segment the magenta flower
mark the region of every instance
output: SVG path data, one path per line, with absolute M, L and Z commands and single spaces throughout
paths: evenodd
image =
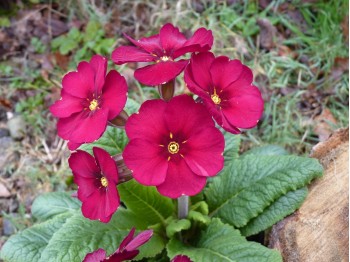
M 252 85 L 253 77 L 252 71 L 238 60 L 229 60 L 227 56 L 222 56 L 215 58 L 213 54 L 209 52 L 193 54 L 191 58 L 190 62 L 185 71 L 185 81 L 190 91 L 196 94 L 202 99 L 204 104 L 212 115 L 218 124 L 231 133 L 237 134 L 241 132 L 239 128 L 249 129 L 256 126 L 263 112 L 264 104 L 261 94 L 258 88 Z
M 106 128 L 108 121 L 113 119 L 121 112 L 125 105 L 127 97 L 127 85 L 125 79 L 116 70 L 111 70 L 106 77 L 107 61 L 103 56 L 96 55 L 88 62 L 80 62 L 76 72 L 71 72 L 65 75 L 62 81 L 63 87 L 61 93 L 62 98 L 49 108 L 52 114 L 59 118 L 57 126 L 59 136 L 66 140 L 69 140 L 69 147 L 72 151 L 83 143 L 87 143 L 95 141 L 102 135 Z
M 172 262 L 192 262 L 189 257 L 188 257 L 184 255 L 178 255 L 174 257 L 171 261 Z
M 225 142 L 222 133 L 216 128 L 210 115 L 202 104 L 196 104 L 192 98 L 186 95 L 182 95 L 173 98 L 168 102 L 161 100 L 149 100 L 142 104 L 139 113 L 131 115 L 125 126 L 127 135 L 130 141 L 124 150 L 123 155 L 126 166 L 133 171 L 133 177 L 140 183 L 147 186 L 156 186 L 158 191 L 163 195 L 174 198 L 184 195 L 192 196 L 200 192 L 206 184 L 206 178 L 216 175 L 223 167 L 223 153 Z
M 109 154 L 104 150 L 97 147 L 93 147 L 93 151 L 94 157 L 84 151 L 78 150 L 71 155 L 69 159 L 69 165 L 72 170 L 74 178 L 74 182 L 78 185 L 78 198 L 82 203 L 82 212 L 85 217 L 94 220 L 99 220 L 105 223 L 109 222 L 112 216 L 118 208 L 120 204 L 120 200 L 118 192 L 116 188 L 118 181 L 118 173 L 116 164 Z
M 99 249 L 91 253 L 87 254 L 83 261 L 84 262 L 119 262 L 133 259 L 139 254 L 139 250 L 137 250 L 140 246 L 146 243 L 151 238 L 153 234 L 153 230 L 147 230 L 142 232 L 134 238 L 135 228 L 133 228 L 130 232 L 124 239 L 117 250 L 113 254 L 106 258 L 106 251 L 102 249 Z
M 201 52 L 210 50 L 213 43 L 213 36 L 211 31 L 204 28 L 201 28 L 196 31 L 190 39 L 188 39 L 180 32 L 178 28 L 169 23 L 161 28 L 159 34 L 144 38 L 137 41 L 126 35 L 125 37 L 136 46 L 121 46 L 114 50 L 112 54 L 112 60 L 118 65 L 130 62 L 153 62 L 153 64 L 136 70 L 134 75 L 137 80 L 143 84 L 153 86 L 162 84 L 168 82 L 173 79 L 182 72 L 188 62 L 187 60 L 174 61 L 179 57 L 190 52 Z

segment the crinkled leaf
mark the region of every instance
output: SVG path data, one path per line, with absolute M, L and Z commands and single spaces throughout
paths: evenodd
M 219 217 L 225 222 L 239 228 L 247 225 L 250 220 L 256 217 L 281 197 L 289 192 L 303 187 L 310 182 L 313 178 L 321 176 L 323 171 L 322 167 L 316 159 L 292 156 L 271 156 L 249 155 L 242 158 L 232 160 L 230 164 L 226 166 L 220 174 L 214 178 L 205 191 L 205 193 L 210 210 L 210 215 Z M 279 213 L 285 213 L 284 210 Z
M 225 165 L 231 161 L 233 159 L 238 157 L 238 153 L 239 153 L 241 139 L 240 135 L 234 135 L 228 132 L 221 129 L 225 139 L 225 146 L 224 153 Z
M 64 214 L 58 215 L 51 219 L 41 223 L 35 225 L 16 234 L 9 238 L 2 248 L 0 257 L 5 261 L 15 262 L 34 261 L 39 261 L 41 254 L 47 245 L 53 234 L 57 231 L 64 225 L 66 221 L 72 214 L 68 212 Z
M 108 255 L 115 251 L 123 239 L 129 232 L 132 227 L 136 227 L 138 229 L 146 227 L 142 217 L 138 217 L 130 211 L 121 208 L 120 207 L 109 223 L 105 224 L 98 221 L 92 221 L 85 218 L 79 213 L 76 214 L 68 219 L 62 228 L 57 231 L 50 240 L 47 246 L 44 250 L 39 261 L 42 262 L 69 262 L 82 261 L 87 254 L 99 248 L 105 249 Z M 150 241 L 146 243 L 144 248 L 142 249 L 144 253 L 140 253 L 138 257 L 140 258 L 149 256 L 153 256 L 161 252 L 164 247 L 164 242 L 158 235 L 154 234 Z
M 139 103 L 136 101 L 130 98 L 128 98 L 127 101 L 125 108 L 125 111 L 130 115 L 134 113 L 138 112 L 138 111 L 140 107 L 140 103 Z
M 175 256 L 181 254 L 186 255 L 191 258 L 192 261 L 197 262 L 227 261 L 232 262 L 280 262 L 283 260 L 277 251 L 271 250 L 255 242 L 248 242 L 245 238 L 240 235 L 240 232 L 229 225 L 223 223 L 218 219 L 213 219 L 207 228 L 207 229 L 202 232 L 195 242 L 187 246 L 175 238 L 171 239 L 167 247 L 168 254 L 169 258 L 173 258 Z
M 276 145 L 264 145 L 266 146 L 255 147 L 245 152 L 242 156 L 253 155 L 288 155 L 289 153 L 283 147 Z
M 177 220 L 177 219 L 170 222 L 168 226 L 167 224 L 166 231 L 166 233 L 169 238 L 170 238 L 175 235 L 175 234 L 184 230 L 186 230 L 190 228 L 191 226 L 191 222 L 187 219 L 183 219 Z
M 118 186 L 119 193 L 122 200 L 127 207 L 134 212 L 136 216 L 140 217 L 150 225 L 161 223 L 165 225 L 165 219 L 173 214 L 175 208 L 174 204 L 171 199 L 163 196 L 159 194 L 155 187 L 145 186 L 142 185 L 133 180 L 129 181 Z
M 188 215 L 188 219 L 208 225 L 210 221 L 210 218 L 208 216 L 201 213 L 197 211 L 191 210 Z
M 99 147 L 105 149 L 109 154 L 114 155 L 122 152 L 128 141 L 128 139 L 125 133 L 125 130 L 118 128 L 108 126 L 102 137 L 100 138 L 96 141 L 92 143 L 80 145 L 79 149 L 86 151 L 92 154 L 92 148 L 95 147 Z
M 68 212 L 69 213 L 75 212 L 81 205 L 80 201 L 76 198 L 74 198 L 69 194 L 65 192 L 53 192 L 38 196 L 35 200 L 32 205 L 32 215 L 36 218 L 42 220 L 46 220 L 60 214 Z
M 273 225 L 288 215 L 292 213 L 301 206 L 307 195 L 308 191 L 306 187 L 301 188 L 295 191 L 291 191 L 281 197 L 277 200 L 271 205 L 267 208 L 258 216 L 254 219 L 250 220 L 248 224 L 240 229 L 242 235 L 247 236 L 253 235 Z

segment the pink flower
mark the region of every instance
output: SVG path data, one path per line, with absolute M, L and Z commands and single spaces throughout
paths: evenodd
M 201 28 L 196 31 L 190 39 L 188 39 L 180 32 L 178 28 L 169 23 L 161 28 L 159 34 L 144 38 L 137 41 L 125 35 L 135 46 L 121 46 L 114 50 L 112 54 L 112 60 L 118 65 L 130 62 L 153 62 L 153 64 L 136 70 L 134 76 L 140 82 L 146 85 L 151 85 L 151 86 L 163 84 L 173 79 L 182 72 L 188 62 L 187 60 L 174 61 L 179 57 L 190 52 L 198 52 L 207 51 L 211 49 L 213 42 L 213 36 L 211 31 L 204 28 Z
M 78 185 L 78 198 L 82 203 L 82 212 L 84 216 L 92 220 L 99 220 L 105 223 L 109 222 L 113 214 L 118 208 L 120 204 L 120 200 L 118 192 L 116 188 L 118 181 L 118 173 L 116 164 L 109 154 L 104 150 L 97 147 L 93 147 L 93 151 L 94 157 L 84 151 L 78 150 L 71 155 L 69 159 L 69 165 L 72 170 L 74 178 L 74 182 Z
M 124 239 L 117 250 L 113 254 L 106 258 L 106 251 L 102 249 L 99 249 L 91 253 L 87 254 L 83 261 L 84 262 L 119 262 L 133 259 L 137 256 L 139 252 L 138 248 L 142 245 L 146 243 L 151 238 L 153 234 L 153 230 L 147 230 L 142 232 L 134 238 L 135 228 L 133 228 L 130 232 Z
M 162 100 L 149 100 L 142 104 L 139 113 L 131 115 L 125 126 L 127 135 L 130 141 L 124 150 L 123 155 L 126 166 L 133 171 L 133 177 L 140 183 L 147 186 L 156 186 L 158 191 L 163 195 L 174 198 L 184 195 L 192 196 L 200 192 L 206 184 L 207 177 L 215 176 L 223 167 L 223 153 L 225 142 L 222 133 L 216 128 L 210 115 L 202 104 L 196 104 L 190 96 L 183 95 L 172 98 L 168 103 Z
M 188 257 L 184 255 L 178 255 L 174 257 L 171 261 L 172 262 L 192 262 L 189 257 Z
M 69 140 L 69 147 L 72 151 L 77 148 L 83 143 L 89 143 L 95 141 L 102 135 L 106 128 L 108 121 L 113 119 L 121 112 L 125 105 L 127 97 L 127 85 L 125 79 L 116 70 L 111 70 L 106 77 L 107 61 L 103 56 L 96 55 L 88 62 L 80 62 L 76 72 L 71 72 L 65 75 L 62 81 L 63 87 L 61 93 L 62 98 L 49 108 L 52 114 L 59 118 L 57 126 L 59 136 L 66 140 Z
M 239 128 L 249 129 L 256 126 L 263 112 L 264 104 L 261 94 L 258 88 L 252 85 L 253 77 L 252 71 L 238 60 L 229 60 L 227 56 L 222 56 L 215 58 L 213 54 L 209 52 L 193 54 L 191 58 L 190 62 L 185 71 L 185 81 L 190 91 L 198 95 L 203 100 L 204 104 L 213 116 L 217 123 L 226 130 L 232 133 L 237 134 L 241 132 Z

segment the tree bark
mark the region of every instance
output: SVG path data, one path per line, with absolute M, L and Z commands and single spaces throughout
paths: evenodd
M 311 157 L 318 158 L 325 170 L 323 177 L 313 182 L 309 187 L 309 193 L 305 201 L 299 210 L 273 226 L 269 238 L 269 247 L 279 250 L 282 254 L 283 260 L 289 262 L 334 262 L 349 261 L 349 186 L 348 182 L 349 172 L 349 128 L 336 131 L 327 141 L 318 144 L 312 149 Z

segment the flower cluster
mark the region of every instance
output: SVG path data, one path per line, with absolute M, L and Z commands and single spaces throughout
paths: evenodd
M 134 227 L 129 233 L 123 240 L 119 246 L 119 247 L 114 253 L 109 256 L 106 255 L 106 251 L 101 248 L 86 255 L 83 262 L 120 262 L 124 261 L 131 260 L 136 257 L 139 253 L 138 248 L 144 244 L 149 241 L 152 236 L 153 232 L 152 230 L 147 230 L 142 232 L 138 235 L 134 237 L 135 229 Z
M 126 179 L 121 179 L 116 162 L 106 151 L 97 147 L 93 148 L 93 156 L 84 151 L 75 149 L 84 143 L 91 143 L 100 138 L 108 126 L 121 116 L 126 120 L 125 129 L 129 141 L 122 154 L 123 161 L 135 180 L 144 186 L 155 186 L 160 194 L 172 198 L 197 195 L 205 187 L 207 178 L 217 175 L 223 167 L 224 163 L 223 153 L 225 145 L 224 137 L 218 126 L 233 134 L 238 134 L 243 129 L 248 129 L 256 126 L 263 112 L 263 100 L 259 89 L 253 85 L 253 72 L 238 60 L 231 60 L 225 56 L 216 57 L 210 50 L 213 44 L 213 36 L 211 31 L 204 28 L 198 29 L 190 38 L 186 38 L 173 24 L 165 24 L 158 34 L 138 40 L 125 36 L 134 46 L 120 46 L 114 50 L 111 57 L 114 63 L 118 65 L 130 62 L 149 62 L 150 64 L 135 71 L 134 75 L 137 80 L 145 85 L 162 87 L 163 91 L 169 89 L 174 90 L 175 79 L 182 71 L 187 88 L 198 98 L 184 94 L 173 97 L 173 92 L 166 98 L 150 100 L 143 103 L 138 112 L 128 117 L 123 110 L 126 104 L 128 88 L 124 77 L 114 70 L 107 72 L 107 59 L 99 55 L 94 55 L 90 61 L 78 63 L 77 71 L 68 73 L 63 77 L 61 97 L 50 109 L 53 115 L 59 118 L 57 126 L 59 136 L 68 141 L 69 150 L 77 150 L 70 155 L 69 164 L 73 172 L 74 181 L 78 186 L 77 196 L 82 203 L 82 212 L 85 217 L 107 223 L 119 207 L 120 202 L 117 185 Z M 99 250 L 97 255 L 107 260 L 104 250 Z M 190 52 L 190 59 L 179 59 L 180 57 Z

